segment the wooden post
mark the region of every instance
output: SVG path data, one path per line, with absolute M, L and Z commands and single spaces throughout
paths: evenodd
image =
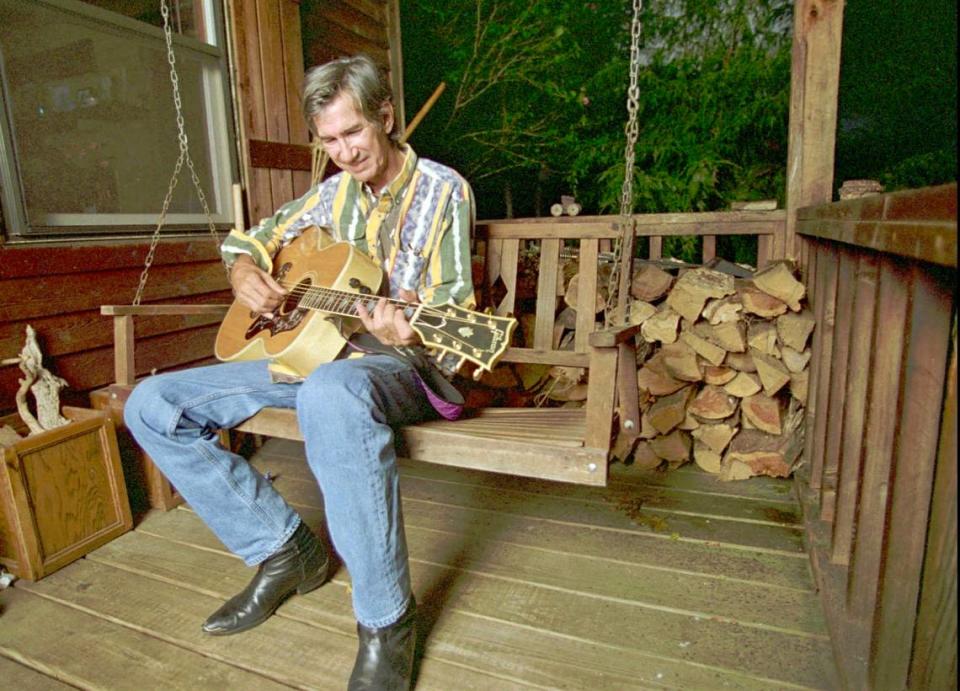
M 794 32 L 791 73 L 791 92 L 787 174 L 786 227 L 783 245 L 773 247 L 773 258 L 787 257 L 794 259 L 800 257 L 799 243 L 796 233 L 796 212 L 798 208 L 832 201 L 834 174 L 834 156 L 837 115 L 837 102 L 843 17 L 843 2 L 839 0 L 796 0 L 794 15 Z

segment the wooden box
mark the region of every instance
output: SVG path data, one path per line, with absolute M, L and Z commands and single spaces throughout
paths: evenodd
M 88 409 L 66 407 L 63 412 L 72 421 L 67 425 L 2 446 L 4 462 L 0 474 L 0 562 L 12 573 L 27 580 L 37 580 L 81 557 L 132 528 L 132 519 L 121 467 L 114 425 L 106 413 Z M 22 434 L 28 431 L 17 414 L 0 419 L 0 424 L 8 424 Z

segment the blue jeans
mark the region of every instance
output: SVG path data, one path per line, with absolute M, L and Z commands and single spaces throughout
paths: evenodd
M 393 427 L 436 417 L 411 366 L 386 355 L 369 355 L 362 358 L 338 360 L 318 367 L 303 383 L 272 383 L 265 361 L 233 362 L 152 376 L 139 383 L 125 405 L 125 421 L 131 433 L 184 498 L 224 544 L 249 565 L 257 564 L 278 550 L 292 536 L 301 518 L 259 472 L 240 456 L 224 448 L 218 441 L 217 429 L 232 427 L 266 407 L 296 408 L 308 462 L 323 492 L 327 524 L 334 545 L 351 575 L 355 616 L 362 625 L 377 628 L 394 623 L 404 611 L 411 595 L 408 558 L 401 508 Z

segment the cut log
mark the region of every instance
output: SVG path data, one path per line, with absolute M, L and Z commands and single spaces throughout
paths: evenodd
M 753 395 L 759 392 L 762 387 L 758 376 L 754 374 L 745 372 L 739 372 L 732 380 L 723 386 L 723 389 L 729 394 L 738 398 L 745 398 Z
M 806 347 L 807 341 L 815 326 L 815 318 L 811 312 L 806 309 L 798 313 L 785 314 L 777 318 L 776 323 L 777 332 L 781 343 L 792 348 L 797 351 L 803 351 Z
M 780 435 L 782 431 L 781 406 L 780 402 L 776 399 L 763 394 L 756 394 L 741 400 L 741 407 L 744 423 L 758 430 L 774 435 Z
M 701 424 L 700 420 L 695 417 L 688 409 L 686 412 L 684 420 L 679 424 L 678 424 L 676 428 L 690 432 L 698 428 Z
M 739 430 L 739 426 L 728 421 L 717 423 L 703 423 L 691 433 L 694 439 L 710 448 L 718 454 L 722 454 L 730 443 Z
M 802 404 L 805 404 L 808 396 L 809 370 L 804 370 L 800 372 L 795 372 L 790 374 L 790 384 L 789 389 L 792 397 Z
M 790 381 L 790 373 L 782 363 L 781 361 L 771 356 L 752 350 L 751 355 L 756 366 L 758 375 L 763 386 L 764 392 L 767 396 L 773 396 L 785 385 Z
M 708 300 L 702 312 L 702 316 L 712 325 L 717 325 L 723 323 L 739 321 L 743 306 L 738 297 L 735 295 L 730 297 Z
M 712 474 L 719 474 L 722 466 L 722 456 L 707 445 L 695 440 L 693 447 L 693 455 L 695 463 L 702 469 Z
M 724 361 L 724 365 L 738 371 L 751 372 L 756 372 L 757 368 L 750 353 L 742 353 L 728 352 Z
M 644 301 L 653 302 L 667 295 L 674 281 L 674 277 L 654 264 L 647 262 L 641 262 L 639 268 L 634 272 L 631 283 L 630 293 L 633 298 Z
M 747 341 L 749 348 L 764 354 L 771 355 L 775 357 L 779 357 L 779 350 L 777 346 L 777 332 L 774 324 L 766 321 L 754 321 L 748 325 L 747 332 Z
M 665 307 L 644 321 L 641 327 L 641 334 L 643 339 L 649 342 L 658 342 L 669 344 L 676 342 L 678 335 L 677 333 L 680 319 L 680 315 L 668 307 Z
M 754 286 L 748 284 L 740 287 L 738 291 L 745 312 L 751 313 L 759 316 L 763 318 L 774 318 L 787 312 L 788 308 L 787 304 L 781 300 L 768 294 Z
M 698 335 L 692 331 L 681 331 L 680 335 L 680 339 L 692 348 L 696 353 L 702 357 L 713 366 L 719 366 L 723 361 L 726 355 L 726 351 L 721 347 L 712 343 Z
M 628 323 L 634 325 L 643 324 L 646 320 L 655 315 L 658 311 L 657 307 L 651 303 L 640 300 L 633 300 L 630 304 Z
M 723 385 L 730 381 L 736 376 L 738 372 L 732 368 L 724 366 L 715 367 L 713 366 L 707 366 L 703 368 L 704 383 L 715 385 Z
M 735 292 L 734 278 L 726 274 L 708 269 L 698 268 L 687 272 L 680 276 L 667 297 L 667 303 L 677 312 L 692 322 L 698 319 L 708 299 L 713 298 L 723 298 Z
M 638 390 L 647 392 L 653 396 L 665 396 L 673 393 L 688 385 L 688 382 L 681 381 L 674 378 L 652 365 L 649 362 L 637 371 Z
M 660 435 L 667 435 L 685 419 L 686 412 L 694 387 L 686 385 L 686 387 L 668 396 L 662 397 L 656 400 L 647 412 L 648 417 L 650 422 Z
M 811 356 L 811 350 L 808 348 L 802 352 L 798 352 L 788 345 L 781 348 L 781 360 L 789 372 L 793 373 L 802 371 L 806 368 Z
M 764 475 L 784 478 L 790 476 L 791 468 L 784 460 L 782 454 L 776 451 L 735 452 L 729 450 L 722 460 L 722 468 L 718 476 L 723 481 L 746 479 L 758 475 Z
M 754 285 L 764 292 L 784 302 L 795 312 L 801 309 L 800 301 L 804 298 L 806 291 L 805 286 L 795 278 L 793 263 L 788 260 L 779 260 L 768 265 L 755 274 L 753 280 Z
M 577 310 L 579 297 L 579 273 L 570 278 L 564 294 L 564 301 L 566 305 Z M 598 313 L 604 309 L 606 302 L 606 288 L 598 281 L 594 303 L 594 313 Z
M 751 475 L 767 475 L 777 477 L 789 477 L 802 451 L 804 442 L 803 409 L 798 405 L 792 405 L 784 419 L 783 432 L 777 435 L 768 434 L 759 430 L 744 430 L 737 434 L 731 442 L 722 462 L 721 479 L 742 479 L 746 469 L 741 467 L 727 467 L 742 464 L 748 467 Z M 725 473 L 738 476 L 724 478 Z
M 726 393 L 721 386 L 705 385 L 697 394 L 689 406 L 689 412 L 702 420 L 720 420 L 730 417 L 737 410 L 737 399 Z
M 703 322 L 696 324 L 693 328 L 693 332 L 729 352 L 746 352 L 746 325 L 741 321 L 729 321 L 713 325 Z
M 690 346 L 682 342 L 664 345 L 661 350 L 664 365 L 668 374 L 674 378 L 685 381 L 702 381 L 702 374 L 696 353 Z
M 640 441 L 636 446 L 633 453 L 633 465 L 640 469 L 649 470 L 655 469 L 661 465 L 664 461 L 654 451 L 649 442 L 645 441 Z
M 689 433 L 675 429 L 668 435 L 657 436 L 649 441 L 651 448 L 658 457 L 671 463 L 681 463 L 689 460 L 691 454 L 692 440 Z

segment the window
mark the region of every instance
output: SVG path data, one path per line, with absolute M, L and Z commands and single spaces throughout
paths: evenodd
M 156 225 L 179 152 L 176 118 L 159 0 L 0 0 L 0 188 L 6 236 L 25 238 L 39 236 L 150 231 Z M 215 222 L 227 225 L 231 220 L 230 185 L 235 176 L 231 150 L 233 129 L 228 102 L 227 71 L 219 3 L 212 0 L 169 0 L 177 73 L 190 153 Z M 182 229 L 205 228 L 205 218 L 188 170 L 184 165 L 165 223 Z

